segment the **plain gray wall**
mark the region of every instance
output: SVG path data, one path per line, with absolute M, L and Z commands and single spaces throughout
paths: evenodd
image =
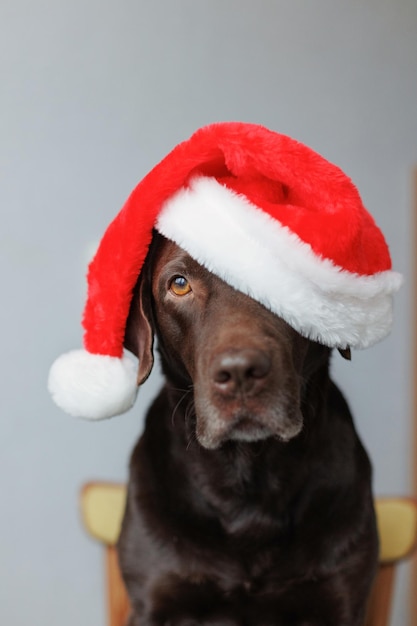
M 389 239 L 395 267 L 409 279 L 396 299 L 396 319 L 392 336 L 376 347 L 355 355 L 349 364 L 335 357 L 334 370 L 354 409 L 358 427 L 374 460 L 376 492 L 389 495 L 410 492 L 411 450 L 410 438 L 411 382 L 410 372 L 411 170 L 417 162 L 417 7 L 415 0 L 304 0 L 181 0 L 177 1 L 141 0 L 2 0 L 0 7 L 0 105 L 1 315 L 0 558 L 0 623 L 15 626 L 31 625 L 88 626 L 105 624 L 101 551 L 82 531 L 77 510 L 78 491 L 83 482 L 94 478 L 124 480 L 130 451 L 141 428 L 142 415 L 159 382 L 157 371 L 141 392 L 135 409 L 125 416 L 101 423 L 87 423 L 65 416 L 52 403 L 45 388 L 49 365 L 60 352 L 81 345 L 80 319 L 85 295 L 85 267 L 92 249 L 136 182 L 168 151 L 202 124 L 220 120 L 240 120 L 261 123 L 305 142 L 344 169 L 358 185 L 365 202 Z M 395 626 L 407 624 L 406 573 L 403 569 L 395 607 Z

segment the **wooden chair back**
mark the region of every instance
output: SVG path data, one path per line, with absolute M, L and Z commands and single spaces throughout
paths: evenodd
M 417 540 L 417 501 L 409 498 L 378 498 L 375 503 L 380 541 L 380 565 L 370 598 L 367 615 L 364 626 L 389 626 L 394 587 L 396 567 L 400 561 L 409 557 L 416 548 Z M 125 626 L 129 613 L 129 602 L 119 569 L 115 544 L 118 538 L 126 500 L 126 489 L 124 485 L 101 482 L 92 482 L 84 486 L 81 496 L 81 511 L 83 523 L 90 536 L 99 541 L 104 546 L 108 610 L 108 626 Z

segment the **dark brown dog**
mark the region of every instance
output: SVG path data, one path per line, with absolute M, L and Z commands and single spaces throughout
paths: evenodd
M 147 415 L 145 431 L 134 451 L 131 462 L 127 507 L 119 544 L 120 563 L 133 609 L 130 626 L 258 625 L 267 626 L 362 626 L 367 597 L 376 568 L 377 539 L 372 501 L 370 463 L 356 433 L 346 401 L 328 376 L 330 349 L 303 338 L 287 324 L 252 299 L 237 292 L 194 261 L 176 245 L 156 235 L 132 305 L 125 344 L 140 357 L 140 383 L 146 379 L 153 365 L 152 346 L 155 331 L 166 383 Z

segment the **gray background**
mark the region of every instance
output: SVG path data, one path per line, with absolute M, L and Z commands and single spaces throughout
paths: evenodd
M 116 1 L 112 0 L 2 0 L 0 7 L 0 122 L 1 300 L 0 571 L 0 623 L 15 626 L 32 625 L 88 626 L 105 624 L 101 549 L 86 537 L 80 525 L 76 501 L 82 482 L 95 478 L 124 480 L 129 452 L 141 428 L 142 415 L 160 380 L 157 371 L 140 393 L 135 410 L 109 422 L 87 423 L 67 417 L 54 407 L 45 389 L 48 367 L 57 354 L 81 344 L 80 320 L 85 294 L 85 267 L 93 248 L 135 184 L 170 148 L 203 124 L 222 119 L 258 122 L 300 139 L 339 165 L 351 176 L 388 239 L 396 269 L 404 273 L 408 282 L 397 297 L 395 326 L 391 337 L 368 351 L 355 353 L 350 364 L 335 356 L 333 369 L 355 412 L 358 427 L 373 458 L 377 494 L 409 493 L 411 486 L 411 341 L 411 171 L 417 160 L 417 6 L 415 0 L 309 0 Z M 395 625 L 407 624 L 407 568 L 402 568 L 395 607 Z

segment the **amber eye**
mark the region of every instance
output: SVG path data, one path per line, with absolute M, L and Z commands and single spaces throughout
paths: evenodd
M 180 296 L 184 296 L 191 292 L 191 287 L 187 279 L 182 276 L 177 276 L 173 278 L 170 284 L 170 289 L 175 295 Z

